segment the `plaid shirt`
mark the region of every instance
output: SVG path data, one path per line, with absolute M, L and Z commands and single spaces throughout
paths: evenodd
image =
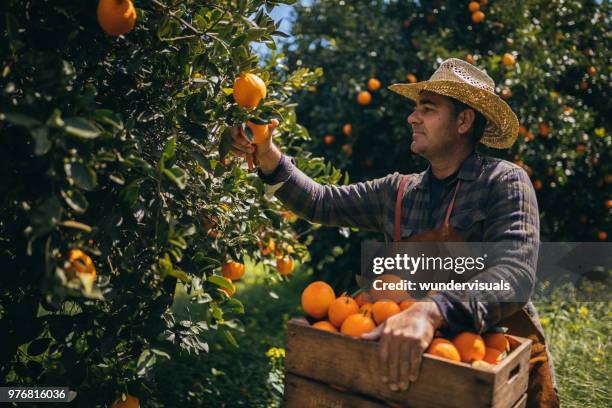
M 430 189 L 431 167 L 421 173 L 411 174 L 404 191 L 401 215 L 401 238 L 407 238 L 419 232 L 438 227 L 443 223 L 445 212 L 450 202 L 457 179 L 462 181 L 449 222 L 468 242 L 512 242 L 515 249 L 504 254 L 498 263 L 477 276 L 480 282 L 505 280 L 511 284 L 514 293 L 496 292 L 489 302 L 474 302 L 461 292 L 441 292 L 432 297 L 439 307 L 451 331 L 470 330 L 483 331 L 525 306 L 525 302 L 515 302 L 517 292 L 531 292 L 534 286 L 539 244 L 539 213 L 534 189 L 526 172 L 517 165 L 497 158 L 482 157 L 474 151 L 461 165 L 457 175 L 449 180 L 444 189 L 438 207 L 432 209 L 430 203 Z M 265 183 L 270 184 L 276 195 L 290 210 L 312 222 L 333 226 L 355 227 L 384 233 L 386 241 L 393 239 L 394 211 L 398 188 L 402 175 L 397 172 L 379 179 L 342 186 L 322 185 L 314 181 L 297 168 L 292 158 L 283 155 L 277 169 L 270 175 L 259 174 Z M 535 310 L 529 302 L 526 310 L 535 318 Z

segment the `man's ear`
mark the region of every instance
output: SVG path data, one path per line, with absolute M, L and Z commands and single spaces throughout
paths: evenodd
M 457 118 L 458 123 L 459 127 L 458 130 L 460 134 L 464 134 L 468 132 L 473 125 L 475 120 L 475 113 L 473 109 L 468 108 L 460 112 Z

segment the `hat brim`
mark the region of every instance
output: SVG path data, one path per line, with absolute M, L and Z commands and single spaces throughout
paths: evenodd
M 487 122 L 483 136 L 479 142 L 493 148 L 504 149 L 511 147 L 518 137 L 519 122 L 517 117 L 508 104 L 495 94 L 486 90 L 468 84 L 455 81 L 445 81 L 437 80 L 414 83 L 401 83 L 390 85 L 388 89 L 416 102 L 421 91 L 428 91 L 457 99 L 479 111 L 486 118 Z

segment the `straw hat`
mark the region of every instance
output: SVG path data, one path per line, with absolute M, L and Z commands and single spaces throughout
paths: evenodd
M 517 117 L 510 107 L 496 94 L 494 81 L 485 73 L 471 64 L 459 59 L 453 58 L 444 61 L 428 80 L 412 84 L 403 83 L 390 85 L 389 89 L 416 102 L 421 91 L 428 91 L 454 98 L 470 106 L 483 114 L 487 122 L 481 142 L 487 146 L 500 149 L 509 148 L 515 141 L 518 135 L 519 123 Z

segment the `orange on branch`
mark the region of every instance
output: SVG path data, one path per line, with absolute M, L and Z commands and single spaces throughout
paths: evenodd
M 267 243 L 260 242 L 259 244 L 260 248 L 261 254 L 265 256 L 270 254 L 275 251 L 276 245 L 275 241 L 271 238 L 270 238 Z
M 537 191 L 541 190 L 543 187 L 543 182 L 539 179 L 535 179 L 533 183 L 534 189 Z
M 292 272 L 294 267 L 294 263 L 292 258 L 288 256 L 283 256 L 285 257 L 277 257 L 276 264 L 278 272 L 283 276 L 287 276 L 288 275 Z
M 139 399 L 133 396 L 128 394 L 125 401 L 122 401 L 120 397 L 112 404 L 111 408 L 140 408 Z
M 541 137 L 546 138 L 548 137 L 551 131 L 549 124 L 547 122 L 543 122 L 539 124 L 538 130 Z
M 260 77 L 251 73 L 244 73 L 235 79 L 233 87 L 233 95 L 234 99 L 240 106 L 251 109 L 259 105 L 261 99 L 265 98 L 267 91 L 266 85 Z
M 85 277 L 85 276 L 91 279 L 95 279 L 97 273 L 92 260 L 85 252 L 76 248 L 72 248 L 68 253 L 67 258 L 69 265 L 66 269 L 70 279 L 70 277 L 74 277 L 78 276 Z
M 330 145 L 333 144 L 334 140 L 335 140 L 335 136 L 330 134 L 324 136 L 323 140 L 326 145 Z
M 468 5 L 468 8 L 471 13 L 473 13 L 479 10 L 480 10 L 480 5 L 479 3 L 475 1 L 471 1 Z
M 515 64 L 515 57 L 510 53 L 505 53 L 502 57 L 502 64 L 505 66 L 511 66 Z
M 268 137 L 270 133 L 268 124 L 262 124 L 264 125 L 257 124 L 251 121 L 247 121 L 247 125 L 251 130 L 253 134 L 253 143 L 259 144 L 265 142 Z
M 417 82 L 417 78 L 414 74 L 410 73 L 411 74 L 407 74 L 406 78 L 409 83 L 415 83 Z
M 473 13 L 472 14 L 471 18 L 473 23 L 477 24 L 483 22 L 485 19 L 485 14 L 481 11 L 480 10 Z
M 381 88 L 381 84 L 379 80 L 375 78 L 370 78 L 367 83 L 367 86 L 370 91 L 376 91 Z
M 97 9 L 97 19 L 99 24 L 105 33 L 111 36 L 117 36 L 126 34 L 132 30 L 135 25 L 136 19 L 137 18 L 136 11 L 131 0 L 100 0 Z
M 348 137 L 349 136 L 351 135 L 352 131 L 352 125 L 349 123 L 347 123 L 343 125 L 342 130 L 344 135 Z
M 367 91 L 362 91 L 358 93 L 357 97 L 357 101 L 360 105 L 364 106 L 370 104 L 372 99 L 372 98 L 371 94 Z
M 221 271 L 223 276 L 233 281 L 241 279 L 245 272 L 245 264 L 231 260 L 226 262 L 222 266 Z
M 601 241 L 606 241 L 608 236 L 607 232 L 605 231 L 598 231 L 597 236 L 598 240 Z
M 342 150 L 346 156 L 351 156 L 353 152 L 352 146 L 349 144 L 343 144 L 341 147 Z

